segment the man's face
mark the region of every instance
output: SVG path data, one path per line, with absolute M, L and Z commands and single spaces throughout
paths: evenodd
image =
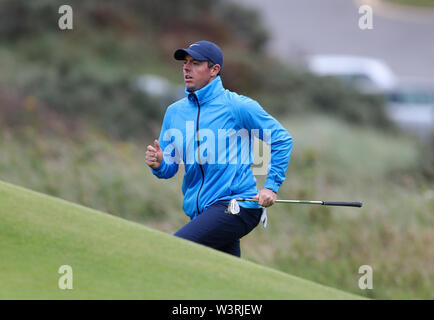
M 208 61 L 200 61 L 193 59 L 190 55 L 186 55 L 186 57 L 184 61 L 183 70 L 185 85 L 188 91 L 192 92 L 201 89 L 214 79 L 217 75 L 220 69 L 219 65 L 216 65 L 211 68 L 208 67 Z

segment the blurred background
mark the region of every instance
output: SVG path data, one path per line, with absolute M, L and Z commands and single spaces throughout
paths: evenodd
M 434 89 L 434 0 L 349 1 L 345 0 L 300 1 L 218 0 L 130 0 L 120 1 L 68 0 L 73 10 L 73 30 L 59 30 L 59 8 L 65 2 L 54 0 L 0 0 L 0 179 L 129 219 L 171 234 L 189 221 L 182 211 L 182 170 L 171 180 L 156 180 L 144 162 L 145 147 L 158 137 L 165 110 L 170 103 L 184 96 L 181 62 L 173 60 L 173 51 L 199 40 L 210 40 L 222 46 L 225 58 L 222 80 L 226 88 L 255 99 L 284 125 L 294 138 L 294 147 L 285 182 L 279 192 L 278 198 L 297 199 L 364 201 L 363 209 L 275 205 L 268 210 L 269 222 L 267 229 L 259 227 L 242 240 L 243 258 L 327 285 L 358 294 L 381 299 L 434 299 Z M 359 290 L 360 265 L 371 265 L 374 271 L 373 290 Z M 359 8 L 364 3 L 373 8 L 373 29 L 359 29 Z M 258 176 L 258 187 L 262 187 L 266 177 Z

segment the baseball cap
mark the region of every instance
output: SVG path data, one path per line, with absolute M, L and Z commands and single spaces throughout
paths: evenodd
M 187 54 L 197 60 L 202 61 L 210 61 L 214 63 L 220 65 L 221 69 L 223 68 L 223 55 L 221 49 L 217 45 L 212 42 L 203 40 L 192 44 L 187 48 L 181 48 L 176 50 L 173 57 L 177 60 L 184 60 Z

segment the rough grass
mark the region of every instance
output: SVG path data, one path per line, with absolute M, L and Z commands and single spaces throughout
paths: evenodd
M 351 126 L 329 117 L 308 115 L 294 117 L 281 121 L 294 137 L 294 149 L 286 180 L 279 192 L 278 198 L 296 199 L 364 201 L 362 209 L 277 204 L 268 210 L 269 224 L 268 229 L 258 228 L 242 240 L 243 255 L 246 259 L 330 286 L 375 298 L 433 298 L 434 278 L 434 191 L 433 181 L 421 181 L 410 170 L 418 163 L 420 149 L 417 142 L 403 135 L 380 132 L 369 128 Z M 182 199 L 181 188 L 183 169 L 172 180 L 156 180 L 144 163 L 145 146 L 155 138 L 150 136 L 148 141 L 111 141 L 100 133 L 62 136 L 40 134 L 33 129 L 21 131 L 3 129 L 0 138 L 0 178 L 27 187 L 135 221 L 168 233 L 173 233 L 188 221 L 181 209 Z M 374 289 L 362 291 L 358 288 L 359 267 L 366 264 L 372 266 L 374 271 Z M 258 186 L 263 185 L 264 177 L 258 176 Z
M 302 117 L 286 121 L 285 125 L 294 137 L 294 150 L 286 181 L 278 197 L 321 200 L 363 201 L 364 205 L 361 209 L 350 208 L 276 205 L 269 209 L 270 225 L 268 230 L 257 232 L 258 239 L 254 238 L 249 243 L 249 255 L 256 261 L 267 261 L 279 269 L 323 283 L 354 292 L 360 293 L 357 283 L 359 266 L 367 264 L 374 268 L 374 290 L 366 290 L 363 294 L 376 298 L 432 298 L 434 253 L 431 249 L 434 242 L 434 203 L 432 182 L 420 181 L 406 169 L 415 165 L 418 158 L 418 143 L 400 134 L 390 134 L 352 126 L 325 117 Z M 272 253 L 266 253 L 263 243 L 272 243 Z

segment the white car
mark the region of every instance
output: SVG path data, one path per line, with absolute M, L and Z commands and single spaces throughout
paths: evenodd
M 353 85 L 361 91 L 367 93 L 385 92 L 391 89 L 396 85 L 397 81 L 395 76 L 391 69 L 384 63 L 380 60 L 366 57 L 342 55 L 314 55 L 307 58 L 307 68 L 313 73 L 322 76 L 333 76 Z
M 388 92 L 387 97 L 386 112 L 389 118 L 404 130 L 411 132 L 423 139 L 428 139 L 434 132 L 434 88 L 426 86 L 401 86 L 393 89 Z
M 307 66 L 310 72 L 320 76 L 333 76 L 345 82 L 353 85 L 360 91 L 368 94 L 373 93 L 377 93 L 385 95 L 386 99 L 385 111 L 389 119 L 402 129 L 415 134 L 423 139 L 428 139 L 434 132 L 434 88 L 418 85 L 400 83 L 392 71 L 386 64 L 379 60 L 371 58 L 357 56 L 335 55 L 314 55 L 307 58 Z

